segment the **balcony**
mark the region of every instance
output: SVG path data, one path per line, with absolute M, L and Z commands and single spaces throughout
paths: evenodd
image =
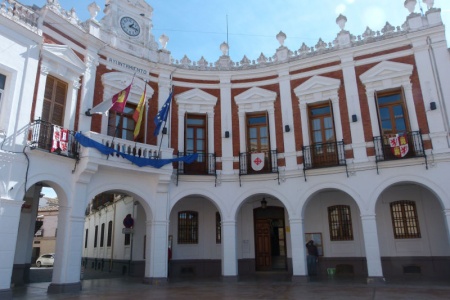
M 377 165 L 377 173 L 378 171 L 378 162 L 383 161 L 390 161 L 411 158 L 415 158 L 422 157 L 425 159 L 426 169 L 427 167 L 427 159 L 424 148 L 422 136 L 420 131 L 413 131 L 411 132 L 407 132 L 403 135 L 398 134 L 392 134 L 374 137 L 375 158 Z
M 279 181 L 279 175 L 277 155 L 277 150 L 270 150 L 268 151 L 262 151 L 258 153 L 248 152 L 240 153 L 239 160 L 239 176 L 245 175 L 266 174 L 270 173 L 274 173 L 278 174 L 278 183 Z
M 179 175 L 214 175 L 217 180 L 216 167 L 216 157 L 215 153 L 197 153 L 198 157 L 196 161 L 189 164 L 182 161 L 177 161 L 177 185 L 178 181 Z M 178 158 L 194 154 L 193 152 L 178 152 Z
M 306 182 L 306 170 L 313 169 L 330 167 L 341 166 L 346 166 L 347 177 L 348 175 L 347 168 L 344 145 L 343 141 L 338 142 L 319 143 L 308 146 L 302 146 L 303 154 L 303 168 Z
M 37 120 L 30 124 L 30 134 L 29 138 L 31 146 L 29 147 L 32 149 L 37 149 L 50 152 L 50 153 L 68 157 L 74 159 L 78 159 L 79 155 L 79 145 L 74 136 L 74 131 L 65 129 L 42 120 Z

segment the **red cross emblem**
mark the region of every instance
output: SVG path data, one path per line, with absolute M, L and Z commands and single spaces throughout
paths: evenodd
M 258 156 L 254 161 L 255 164 L 258 165 L 262 163 L 262 161 Z

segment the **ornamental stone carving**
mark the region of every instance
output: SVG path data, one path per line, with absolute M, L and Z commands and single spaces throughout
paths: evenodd
M 94 2 L 93 2 L 88 6 L 88 10 L 90 14 L 91 20 L 95 20 L 97 16 L 99 11 L 100 11 L 100 7 Z
M 405 0 L 404 5 L 405 8 L 407 8 L 410 14 L 414 13 L 415 7 L 417 3 L 417 1 L 415 0 Z
M 336 24 L 340 27 L 341 31 L 344 30 L 347 20 L 347 19 L 344 15 L 340 14 L 337 18 L 336 20 Z

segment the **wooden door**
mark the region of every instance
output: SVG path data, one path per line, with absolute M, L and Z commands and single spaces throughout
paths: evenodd
M 270 220 L 255 220 L 255 236 L 256 268 L 257 271 L 264 271 L 272 269 L 271 248 L 270 224 Z

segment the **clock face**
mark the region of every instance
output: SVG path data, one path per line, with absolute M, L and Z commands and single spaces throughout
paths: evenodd
M 130 36 L 138 36 L 140 33 L 140 27 L 138 23 L 133 18 L 129 17 L 122 17 L 120 20 L 120 25 L 124 32 Z

